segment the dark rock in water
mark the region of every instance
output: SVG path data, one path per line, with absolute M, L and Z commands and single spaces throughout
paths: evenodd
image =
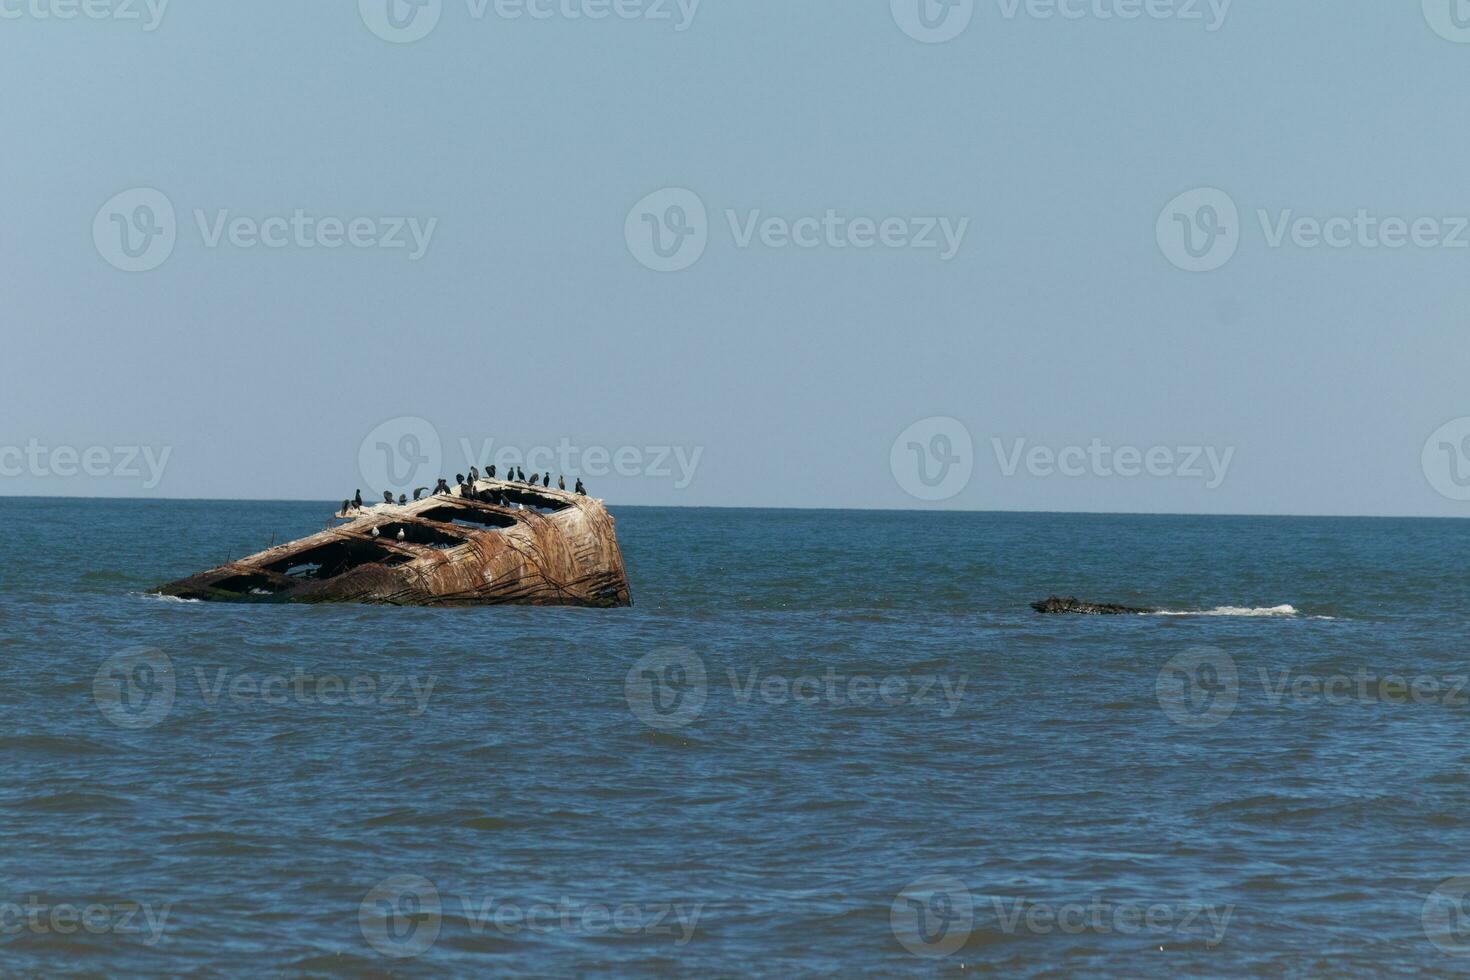
M 1148 614 L 1156 611 L 1151 609 L 1128 607 L 1116 604 L 1084 602 L 1074 597 L 1063 598 L 1053 595 L 1048 598 L 1031 604 L 1032 608 L 1039 613 L 1048 614 L 1111 615 L 1125 615 Z

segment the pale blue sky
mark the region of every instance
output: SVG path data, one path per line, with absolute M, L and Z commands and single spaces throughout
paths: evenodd
M 588 479 L 594 491 L 618 503 L 1266 513 L 1470 515 L 1470 505 L 1435 492 L 1420 460 L 1431 432 L 1470 411 L 1470 249 L 1272 247 L 1255 213 L 1416 218 L 1470 216 L 1469 46 L 1436 35 L 1417 3 L 1234 2 L 1218 31 L 1197 20 L 1039 19 L 1000 0 L 978 0 L 969 29 L 945 44 L 918 43 L 899 29 L 888 0 L 703 0 L 686 31 L 665 20 L 474 17 L 469 0 L 445 0 L 438 27 L 417 43 L 392 44 L 371 33 L 354 2 L 171 3 L 154 31 L 137 21 L 38 18 L 50 0 L 1 0 L 0 103 L 0 315 L 6 376 L 0 446 L 169 447 L 162 480 L 21 473 L 0 477 L 0 494 L 341 499 L 360 485 L 359 448 L 372 428 L 401 415 L 427 419 L 443 439 L 446 474 L 465 468 L 458 444 L 677 447 L 702 454 L 687 488 L 671 474 Z M 926 249 L 739 246 L 725 211 L 774 215 L 969 219 L 953 259 Z M 314 216 L 437 219 L 427 251 L 209 246 L 193 212 L 259 220 L 301 209 Z M 992 440 L 1014 445 L 1234 448 L 1225 479 L 1005 474 Z M 1194 274 L 1174 267 L 1155 238 L 1160 210 L 1181 192 L 1218 187 L 1240 208 L 1240 248 L 1221 269 Z M 130 274 L 111 266 L 93 242 L 93 219 L 112 196 L 136 187 L 159 189 L 177 210 L 177 245 L 159 268 Z M 691 189 L 708 209 L 708 249 L 689 269 L 647 270 L 624 239 L 630 208 L 666 187 Z M 973 438 L 973 475 L 952 495 L 930 504 L 906 493 L 889 460 L 900 432 L 933 415 L 958 419 Z

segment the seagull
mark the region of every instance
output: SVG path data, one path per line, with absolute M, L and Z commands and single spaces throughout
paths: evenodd
M 402 542 L 406 540 L 406 534 L 404 530 L 400 528 L 396 536 L 398 541 Z
M 380 533 L 377 527 L 373 527 L 370 532 L 372 537 L 376 538 L 380 536 Z

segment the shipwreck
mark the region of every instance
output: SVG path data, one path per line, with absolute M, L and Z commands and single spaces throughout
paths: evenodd
M 381 504 L 343 510 L 333 518 L 343 522 L 314 534 L 161 586 L 154 593 L 185 599 L 244 602 L 353 603 L 429 606 L 509 604 L 615 607 L 633 604 L 611 517 L 601 501 L 578 494 L 520 483 L 481 479 L 464 495 L 459 488 L 402 504 Z

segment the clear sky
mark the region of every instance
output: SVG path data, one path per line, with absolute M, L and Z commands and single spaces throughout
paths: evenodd
M 1438 428 L 1470 414 L 1470 209 L 1469 40 L 1448 0 L 1365 4 L 1192 0 L 974 0 L 973 11 L 914 0 L 534 0 L 462 0 L 209 3 L 132 0 L 0 0 L 0 315 L 4 370 L 0 494 L 341 499 L 358 487 L 372 497 L 380 444 L 422 460 L 437 437 L 445 475 L 468 469 L 461 447 L 579 449 L 540 468 L 602 474 L 596 451 L 624 452 L 625 475 L 587 476 L 593 494 L 636 504 L 1470 516 L 1470 426 Z M 1339 220 L 1324 238 L 1298 219 Z

